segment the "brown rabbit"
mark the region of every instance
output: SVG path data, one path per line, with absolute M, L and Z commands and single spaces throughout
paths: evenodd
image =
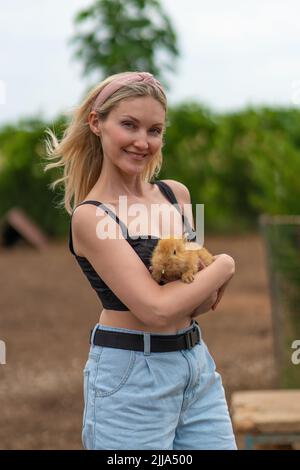
M 170 237 L 165 239 L 160 239 L 152 254 L 151 261 L 151 268 L 150 268 L 152 277 L 158 282 L 162 280 L 169 281 L 180 279 L 186 283 L 190 283 L 194 280 L 194 276 L 199 270 L 213 262 L 213 255 L 205 248 L 181 238 Z M 190 245 L 192 249 L 188 249 Z

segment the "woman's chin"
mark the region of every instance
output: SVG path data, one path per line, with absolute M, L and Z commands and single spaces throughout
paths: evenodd
M 123 166 L 123 171 L 129 174 L 138 174 L 142 172 L 145 168 L 145 162 L 143 161 L 139 162 L 136 162 L 128 164 Z

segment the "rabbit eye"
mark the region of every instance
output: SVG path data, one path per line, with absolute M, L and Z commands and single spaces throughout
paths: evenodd
M 176 255 L 176 248 L 173 252 L 174 255 Z

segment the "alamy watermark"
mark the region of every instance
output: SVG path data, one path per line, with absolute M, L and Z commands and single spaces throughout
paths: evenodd
M 115 207 L 111 204 L 99 204 L 96 211 L 96 216 L 100 218 L 96 228 L 96 234 L 99 239 L 117 239 L 130 237 L 131 238 L 151 238 L 172 236 L 176 238 L 182 238 L 182 234 L 186 234 L 189 240 L 194 239 L 198 244 L 203 245 L 204 241 L 204 204 L 196 204 L 196 211 L 195 230 L 192 226 L 193 215 L 192 208 L 192 204 L 185 204 L 181 207 L 179 204 L 157 203 L 148 205 L 141 203 L 127 205 L 127 196 L 119 196 L 118 207 L 118 216 L 116 217 Z M 130 216 L 130 222 L 127 221 Z M 161 233 L 158 233 L 160 229 Z
M 4 341 L 2 340 L 0 340 L 0 365 L 2 364 L 6 364 L 6 345 Z
M 294 365 L 296 365 L 300 364 L 300 339 L 298 340 L 294 340 L 292 343 L 291 348 L 294 349 L 296 350 L 292 353 L 291 360 Z

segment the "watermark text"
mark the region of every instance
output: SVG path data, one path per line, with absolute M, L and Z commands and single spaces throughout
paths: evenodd
M 6 345 L 4 341 L 2 340 L 0 340 L 0 365 L 6 364 Z
M 204 243 L 204 204 L 196 204 L 196 219 L 195 228 L 193 228 L 193 217 L 192 204 L 184 204 L 181 206 L 178 204 L 157 203 L 148 205 L 140 203 L 127 205 L 127 196 L 119 196 L 118 207 L 118 216 L 116 213 L 116 208 L 111 204 L 99 204 L 96 211 L 96 216 L 100 219 L 96 227 L 96 234 L 99 239 L 117 239 L 130 237 L 131 238 L 166 238 L 170 237 L 179 238 L 186 236 L 189 241 L 193 240 L 202 246 Z
M 291 360 L 294 365 L 296 365 L 300 364 L 300 339 L 298 340 L 294 340 L 292 343 L 291 348 L 294 349 L 296 350 L 292 353 Z

